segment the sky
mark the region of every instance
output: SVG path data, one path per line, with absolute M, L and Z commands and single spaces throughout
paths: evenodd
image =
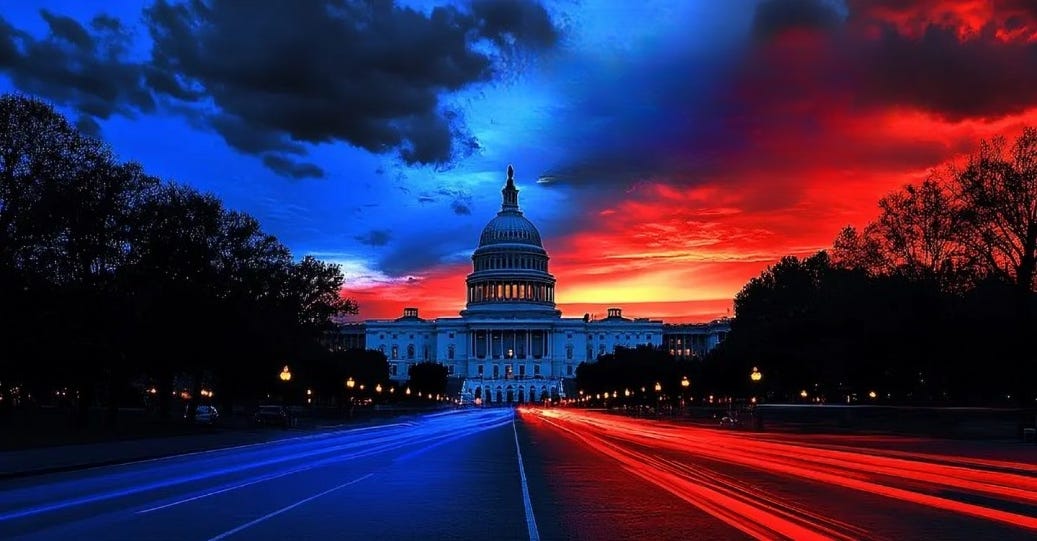
M 344 294 L 359 301 L 361 319 L 397 317 L 405 306 L 419 306 L 423 317 L 455 316 L 464 306 L 464 282 L 481 229 L 498 212 L 507 166 L 513 164 L 523 212 L 541 231 L 557 283 L 556 299 L 565 316 L 598 315 L 617 305 L 629 316 L 700 322 L 730 314 L 733 297 L 748 280 L 785 255 L 805 256 L 827 248 L 844 225 L 863 226 L 877 215 L 878 198 L 960 159 L 992 136 L 1013 137 L 1037 118 L 1037 2 L 1022 0 L 728 0 L 611 2 L 586 0 L 413 2 L 166 0 L 103 2 L 20 0 L 0 10 L 0 91 L 34 95 L 49 101 L 85 132 L 105 140 L 122 160 L 140 162 L 149 173 L 217 194 L 229 208 L 251 213 L 299 257 L 311 255 L 340 264 L 347 279 Z

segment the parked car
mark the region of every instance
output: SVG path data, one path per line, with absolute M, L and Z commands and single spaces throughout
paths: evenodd
M 219 417 L 218 411 L 214 406 L 208 405 L 198 405 L 192 415 L 189 411 L 185 411 L 185 419 L 195 423 L 212 425 L 216 423 Z
M 739 428 L 741 423 L 737 417 L 729 416 L 724 416 L 720 421 L 720 428 Z
M 287 407 L 279 405 L 260 405 L 254 416 L 254 420 L 257 424 L 288 427 L 292 425 L 291 415 Z

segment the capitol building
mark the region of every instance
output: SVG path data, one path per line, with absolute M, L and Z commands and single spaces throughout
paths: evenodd
M 563 317 L 555 305 L 555 277 L 550 273 L 549 258 L 538 229 L 521 211 L 513 168 L 509 165 L 500 210 L 484 228 L 472 257 L 473 268 L 465 281 L 466 308 L 456 317 L 422 319 L 417 308 L 405 308 L 400 318 L 342 325 L 333 336 L 332 348 L 369 348 L 383 352 L 389 361 L 391 377 L 400 383 L 407 380 L 409 366 L 426 360 L 445 364 L 455 392 L 459 389 L 461 400 L 487 404 L 532 402 L 565 397 L 570 392 L 577 365 L 619 348 L 646 345 L 665 348 L 680 359 L 704 354 L 723 340 L 731 325 L 727 319 L 701 324 L 666 324 L 661 319 L 624 317 L 620 308 L 609 308 L 607 317 L 600 319 Z

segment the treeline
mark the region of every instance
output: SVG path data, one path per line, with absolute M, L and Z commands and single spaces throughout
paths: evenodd
M 711 383 L 728 392 L 743 392 L 753 387 L 748 375 L 754 365 L 765 374 L 758 387 L 772 399 L 796 400 L 804 389 L 810 397 L 823 396 L 829 401 L 870 400 L 869 392 L 876 391 L 876 400 L 977 404 L 1008 403 L 1033 406 L 1037 379 L 1034 277 L 1037 258 L 1037 130 L 1028 127 L 1012 144 L 1001 138 L 985 143 L 962 164 L 933 174 L 918 185 L 909 185 L 881 199 L 879 218 L 860 230 L 848 226 L 836 238 L 832 250 L 803 259 L 788 256 L 749 282 L 734 299 L 736 316 L 729 338 L 704 361 L 719 376 Z
M 203 386 L 218 390 L 221 403 L 267 391 L 282 365 L 306 358 L 323 358 L 317 339 L 333 313 L 356 311 L 354 302 L 340 298 L 343 276 L 338 267 L 309 257 L 297 261 L 276 238 L 263 232 L 255 217 L 227 209 L 214 196 L 150 176 L 137 164 L 119 162 L 102 142 L 82 135 L 45 102 L 8 94 L 0 99 L 0 318 L 0 396 L 27 401 L 32 394 L 73 398 L 83 414 L 93 405 L 105 404 L 113 414 L 121 403 L 134 404 L 149 386 L 165 415 L 171 408 L 175 382 L 189 382 L 195 400 Z

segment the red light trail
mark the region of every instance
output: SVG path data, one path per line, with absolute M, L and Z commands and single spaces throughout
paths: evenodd
M 856 539 L 872 537 L 865 528 L 832 518 L 739 478 L 721 472 L 701 462 L 717 463 L 834 487 L 840 487 L 949 512 L 1037 531 L 1037 517 L 1020 513 L 1020 506 L 1037 511 L 1037 464 L 1020 462 L 829 444 L 823 438 L 736 432 L 647 421 L 579 410 L 521 410 L 525 418 L 533 417 L 572 435 L 591 448 L 621 463 L 626 470 L 755 538 L 760 539 Z

